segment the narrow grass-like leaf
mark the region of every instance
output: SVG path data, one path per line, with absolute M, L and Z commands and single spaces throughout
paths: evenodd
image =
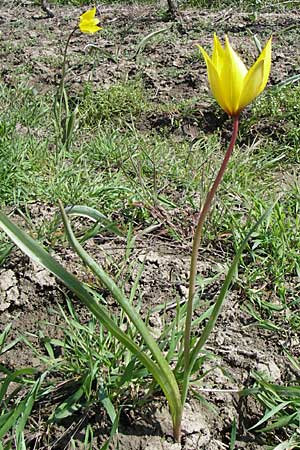
M 169 27 L 158 30 L 156 30 L 150 33 L 141 40 L 137 46 L 133 59 L 137 57 L 143 50 L 149 41 L 154 37 L 169 31 L 170 28 Z
M 21 434 L 23 431 L 27 420 L 30 414 L 38 392 L 42 381 L 46 374 L 45 372 L 36 382 L 32 389 L 24 399 L 11 411 L 3 416 L 0 417 L 0 439 L 2 439 L 11 428 L 15 428 L 17 437 L 21 438 Z
M 260 41 L 256 35 L 253 35 L 253 38 L 259 55 L 262 51 L 262 46 Z
M 236 441 L 236 436 L 237 430 L 236 421 L 234 418 L 232 425 L 232 427 L 230 439 L 230 443 L 229 450 L 234 450 Z
M 146 325 L 134 307 L 115 283 L 109 276 L 83 248 L 77 240 L 73 232 L 62 204 L 60 203 L 61 212 L 67 235 L 70 243 L 76 252 L 84 262 L 101 282 L 111 293 L 113 297 L 119 304 L 123 311 L 125 312 L 140 334 L 151 353 L 157 364 L 159 369 L 151 372 L 154 377 L 161 387 L 168 401 L 172 413 L 172 417 L 178 419 L 182 413 L 182 406 L 179 389 L 175 376 L 168 363 Z
M 292 436 L 292 438 L 281 443 L 272 449 L 273 450 L 298 450 L 300 447 L 300 440 L 299 436 Z
M 61 265 L 44 250 L 40 245 L 13 223 L 3 214 L 0 211 L 0 226 L 20 249 L 33 260 L 47 269 L 63 282 L 88 308 L 103 325 L 121 342 L 133 353 L 135 353 L 151 373 L 154 369 L 154 364 L 152 360 L 115 324 L 106 308 L 98 303 L 85 287 L 82 283 L 81 283 Z
M 269 411 L 264 415 L 262 419 L 249 429 L 250 430 L 252 430 L 258 427 L 262 424 L 269 420 L 270 418 L 279 412 L 291 403 L 290 401 L 286 401 L 276 406 Z
M 4 352 L 3 348 L 6 341 L 8 335 L 12 326 L 12 323 L 8 323 L 0 335 L 0 354 L 4 353 Z
M 21 448 L 21 444 L 24 447 L 25 444 L 23 431 L 24 433 L 25 426 L 30 415 L 33 407 L 36 400 L 41 387 L 43 381 L 47 374 L 45 371 L 35 383 L 32 389 L 24 402 L 24 408 L 15 428 L 17 448 Z
M 273 430 L 277 428 L 278 429 L 282 428 L 284 429 L 291 423 L 293 423 L 294 419 L 299 419 L 299 413 L 298 411 L 294 412 L 296 413 L 284 415 L 280 417 L 276 420 L 273 420 L 270 424 L 265 427 L 262 428 L 258 431 L 263 432 L 268 432 Z
M 124 237 L 124 235 L 114 222 L 107 218 L 105 215 L 94 208 L 82 205 L 76 205 L 72 206 L 69 206 L 64 209 L 68 215 L 72 215 L 82 217 L 86 217 L 94 222 L 96 222 L 96 226 L 103 230 L 104 229 L 108 230 L 114 234 L 120 237 Z
M 274 88 L 288 85 L 289 84 L 298 82 L 300 79 L 300 74 L 296 74 L 292 76 L 287 78 L 271 87 L 271 88 L 273 87 Z
M 105 391 L 103 385 L 100 389 L 99 394 L 99 398 L 105 409 L 112 423 L 114 423 L 116 419 L 117 415 L 117 414 L 113 405 L 110 399 Z
M 6 378 L 1 380 L 0 391 L 0 406 L 3 399 L 7 392 L 10 383 L 22 382 L 22 377 L 26 376 L 27 375 L 32 375 L 36 373 L 36 370 L 31 368 L 23 368 L 25 369 L 20 369 L 13 372 L 9 374 Z M 0 366 L 0 370 L 1 372 L 1 368 Z
M 13 245 L 5 245 L 0 247 L 0 266 L 1 266 L 7 257 L 10 253 L 13 247 Z
M 93 446 L 94 435 L 93 428 L 89 423 L 86 427 L 85 432 L 85 436 L 83 446 L 84 450 L 92 450 Z
M 108 440 L 101 449 L 102 450 L 108 450 L 109 447 L 111 443 L 113 437 L 116 433 L 118 429 L 120 415 L 120 411 L 118 411 L 118 412 L 113 423 L 111 430 L 110 435 Z
M 59 421 L 67 417 L 72 415 L 76 411 L 80 408 L 79 407 L 78 403 L 84 394 L 84 389 L 81 385 L 79 388 L 62 403 L 58 406 L 50 417 L 49 420 L 53 422 Z

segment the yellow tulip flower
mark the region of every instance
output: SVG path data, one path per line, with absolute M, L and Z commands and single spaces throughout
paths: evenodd
M 90 10 L 87 11 L 80 16 L 80 18 L 79 27 L 82 33 L 94 34 L 95 33 L 100 30 L 101 30 L 101 27 L 97 26 L 99 22 L 99 19 L 95 18 L 96 11 L 96 7 L 95 7 Z
M 267 83 L 271 66 L 271 45 L 272 37 L 268 40 L 260 55 L 252 67 L 248 70 L 243 62 L 231 46 L 226 35 L 224 49 L 215 33 L 214 38 L 214 44 L 212 57 L 209 57 L 205 50 L 200 46 L 198 46 L 205 60 L 208 73 L 208 78 L 212 93 L 221 107 L 231 116 L 238 116 L 241 111 L 254 99 L 263 91 Z

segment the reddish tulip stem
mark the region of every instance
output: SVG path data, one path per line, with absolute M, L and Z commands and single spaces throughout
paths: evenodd
M 233 119 L 233 128 L 231 140 L 223 161 L 215 180 L 207 196 L 203 207 L 199 215 L 198 222 L 194 235 L 190 268 L 189 288 L 184 339 L 184 377 L 182 395 L 182 400 L 184 405 L 186 399 L 189 380 L 190 369 L 189 365 L 190 361 L 190 348 L 191 328 L 193 309 L 193 302 L 195 293 L 195 289 L 197 269 L 197 262 L 198 252 L 202 237 L 202 231 L 205 220 L 210 209 L 213 198 L 222 179 L 230 158 L 237 138 L 239 122 L 239 116 L 235 116 Z

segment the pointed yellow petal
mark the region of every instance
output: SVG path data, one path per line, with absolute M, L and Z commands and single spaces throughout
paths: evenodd
M 246 66 L 236 52 L 232 49 L 231 45 L 227 36 L 225 38 L 225 52 L 226 58 L 228 58 L 231 60 L 236 72 L 239 76 L 240 78 L 244 78 L 248 72 Z
M 271 64 L 271 47 L 272 37 L 268 40 L 258 59 L 248 71 L 244 63 L 232 48 L 227 36 L 225 38 L 225 47 L 223 48 L 216 34 L 214 34 L 214 45 L 211 59 L 202 47 L 198 46 L 204 58 L 206 63 L 211 91 L 220 105 L 229 115 L 234 116 L 240 113 L 243 108 L 262 92 L 267 83 L 270 72 Z
M 225 52 L 215 32 L 214 34 L 214 43 L 212 57 L 212 62 L 216 68 L 219 73 L 221 69 L 222 69 L 222 67 L 224 59 L 224 54 Z
M 96 12 L 96 7 L 93 8 L 87 11 L 80 16 L 80 21 L 90 21 L 94 19 Z
M 243 62 L 232 48 L 227 37 L 226 37 L 224 57 L 224 63 L 220 74 L 219 74 L 224 94 L 224 100 L 228 107 L 230 115 L 235 115 L 239 109 L 239 103 L 245 77 L 247 73 L 247 69 Z
M 264 79 L 264 64 L 265 66 L 264 60 L 260 61 L 257 60 L 255 64 L 252 66 L 244 80 L 244 85 L 239 103 L 239 112 L 243 109 L 253 100 L 258 96 L 261 91 L 260 89 Z
M 267 83 L 269 77 L 271 65 L 271 46 L 272 38 L 270 38 L 267 43 L 256 62 L 254 64 L 250 69 L 244 81 L 244 85 L 240 101 L 240 110 L 241 110 L 261 93 L 264 89 Z
M 96 25 L 99 23 L 99 19 L 95 17 L 96 12 L 96 8 L 95 7 L 90 10 L 86 11 L 85 13 L 80 16 L 79 29 L 80 27 L 81 32 L 85 33 L 89 33 L 91 34 L 95 33 L 99 30 L 102 29 Z
M 255 64 L 254 65 L 258 62 L 263 60 L 264 62 L 264 69 L 263 80 L 259 90 L 259 94 L 263 91 L 267 83 L 269 77 L 271 66 L 271 53 L 272 41 L 272 37 L 270 37 Z
M 230 114 L 229 110 L 224 99 L 224 94 L 222 86 L 219 75 L 211 59 L 206 52 L 201 46 L 198 46 L 205 60 L 207 68 L 208 74 L 208 78 L 211 90 L 213 95 L 219 104 L 222 108 L 224 110 Z

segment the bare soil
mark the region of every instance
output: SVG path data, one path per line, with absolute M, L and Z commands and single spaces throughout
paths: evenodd
M 271 84 L 275 84 L 294 74 L 295 67 L 299 67 L 300 51 L 295 42 L 300 22 L 300 14 L 297 10 L 286 13 L 267 11 L 255 15 L 230 9 L 216 12 L 192 9 L 182 11 L 180 21 L 176 23 L 166 22 L 157 7 L 127 6 L 110 7 L 105 6 L 98 8 L 104 32 L 89 38 L 78 33 L 74 38 L 70 55 L 71 75 L 69 81 L 74 92 L 81 89 L 83 80 L 89 79 L 91 72 L 95 88 L 107 86 L 119 80 L 134 79 L 138 73 L 154 101 L 176 101 L 195 97 L 200 117 L 205 117 L 208 130 L 218 126 L 210 105 L 201 101 L 201 93 L 207 92 L 206 71 L 203 62 L 195 56 L 195 43 L 199 43 L 210 49 L 213 30 L 221 35 L 228 32 L 236 49 L 249 61 L 255 59 L 256 49 L 250 36 L 255 33 L 264 41 L 272 33 L 274 41 L 274 52 Z M 123 413 L 118 438 L 119 448 L 123 450 L 197 450 L 219 450 L 229 448 L 230 432 L 233 419 L 237 420 L 238 432 L 236 448 L 251 450 L 263 449 L 270 438 L 280 441 L 283 431 L 274 436 L 261 435 L 246 431 L 262 417 L 261 406 L 251 397 L 239 397 L 238 391 L 253 384 L 252 371 L 262 370 L 276 383 L 291 383 L 299 376 L 290 365 L 283 348 L 299 358 L 299 337 L 283 327 L 276 333 L 260 328 L 244 310 L 245 295 L 237 285 L 233 287 L 207 347 L 216 357 L 215 362 L 206 363 L 202 370 L 214 369 L 204 378 L 201 393 L 216 409 L 212 411 L 194 398 L 190 398 L 185 412 L 182 444 L 174 443 L 171 436 L 170 419 L 164 403 L 158 396 L 152 405 Z M 40 92 L 51 92 L 58 82 L 57 73 L 61 63 L 62 45 L 82 10 L 69 7 L 53 7 L 54 18 L 45 18 L 45 13 L 33 2 L 27 0 L 14 2 L 2 0 L 0 7 L 0 80 L 12 89 L 23 79 Z M 14 323 L 10 339 L 25 333 L 52 335 L 54 328 L 45 323 L 60 324 L 61 319 L 52 308 L 58 304 L 65 305 L 64 289 L 51 275 L 31 262 L 18 251 L 14 251 L 0 268 L 0 332 L 8 322 Z M 186 298 L 190 248 L 190 240 L 180 245 L 156 233 L 137 242 L 131 260 L 146 263 L 139 287 L 145 312 L 154 306 Z M 41 405 L 28 429 L 29 448 L 42 449 L 68 449 L 68 428 L 71 421 L 64 421 L 47 435 L 43 424 L 46 419 L 49 406 Z M 214 248 L 204 250 L 199 261 L 199 273 L 205 277 L 222 273 L 228 260 L 228 253 L 217 242 Z M 88 248 L 95 257 L 103 260 L 103 254 L 109 254 L 117 264 L 124 259 L 125 241 L 103 236 L 88 243 Z M 40 361 L 25 344 L 20 343 L 1 357 L 1 363 L 12 369 L 31 366 L 43 369 Z M 104 413 L 98 410 L 85 413 L 85 419 L 74 434 L 79 444 L 83 437 L 83 428 L 89 420 L 95 428 L 95 449 L 99 448 L 109 428 Z M 167 27 L 171 29 L 171 39 L 149 43 L 142 52 L 138 69 L 134 56 L 141 39 L 149 33 Z M 71 251 L 60 245 L 56 249 L 56 256 L 71 270 L 85 280 L 84 270 Z M 56 209 L 33 205 L 29 206 L 33 220 L 43 223 L 53 218 Z M 83 57 L 90 43 L 112 54 L 114 58 L 101 56 L 93 66 Z M 171 118 L 153 114 L 140 121 L 144 129 L 158 128 Z M 183 136 L 193 139 L 198 127 L 197 117 L 187 118 L 181 131 Z M 220 284 L 219 280 L 206 287 L 202 295 L 205 300 L 212 304 Z M 151 323 L 154 331 L 162 326 L 162 319 L 159 313 L 154 313 Z M 74 300 L 82 320 L 88 320 L 89 314 Z M 41 351 L 40 341 L 32 338 L 33 345 Z M 32 435 L 33 423 L 41 425 L 38 431 Z

